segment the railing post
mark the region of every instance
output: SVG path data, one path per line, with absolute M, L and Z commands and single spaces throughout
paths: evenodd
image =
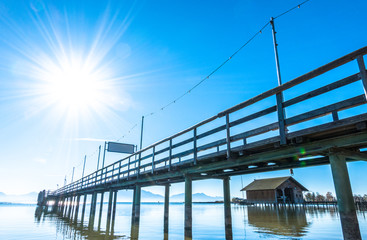
M 118 181 L 120 181 L 121 167 L 121 160 L 119 163 L 118 179 Z
M 115 180 L 114 179 L 114 178 L 115 164 L 113 164 L 112 172 L 111 181 Z
M 129 180 L 130 172 L 130 156 L 128 159 L 128 167 L 127 180 Z
M 193 143 L 194 159 L 194 165 L 198 164 L 197 163 L 197 128 L 194 128 L 193 133 L 194 134 L 193 139 Z
M 154 170 L 155 166 L 154 162 L 155 160 L 155 146 L 153 146 L 152 161 L 152 171 L 151 169 L 152 174 L 154 174 Z
M 137 177 L 139 177 L 140 173 L 141 159 L 141 151 L 139 154 L 138 164 Z
M 364 60 L 362 55 L 361 55 L 357 57 L 358 67 L 359 65 L 360 74 L 362 82 L 364 89 L 364 91 L 366 99 L 367 99 L 367 76 Z
M 227 158 L 228 160 L 231 156 L 231 149 L 230 132 L 230 126 L 229 117 L 229 113 L 227 113 L 226 116 L 226 134 L 227 150 Z
M 169 144 L 169 171 L 171 171 L 172 159 L 172 139 L 170 139 Z

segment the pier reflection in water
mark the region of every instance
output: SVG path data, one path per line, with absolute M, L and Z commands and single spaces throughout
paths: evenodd
M 38 223 L 46 221 L 55 223 L 56 229 L 56 234 L 61 236 L 61 239 L 66 239 L 79 240 L 84 239 L 99 240 L 130 239 L 128 236 L 115 234 L 114 231 L 110 232 L 101 230 L 98 227 L 98 230 L 93 229 L 83 224 L 79 220 L 78 222 L 74 222 L 67 218 L 62 218 L 46 209 L 41 207 L 37 207 L 35 211 L 35 221 Z M 59 239 L 57 236 L 56 239 Z
M 338 212 L 335 207 L 315 206 L 279 207 L 259 206 L 242 206 L 232 204 L 233 239 L 319 239 L 342 239 L 342 234 Z M 37 229 L 31 233 L 40 235 L 32 236 L 29 231 L 25 232 L 25 227 L 19 227 L 19 232 L 24 231 L 23 239 L 39 239 L 44 240 L 49 239 L 64 240 L 68 239 L 73 240 L 90 239 L 95 240 L 118 239 L 132 239 L 131 234 L 131 204 L 125 203 L 117 204 L 116 221 L 114 225 L 114 232 L 107 233 L 103 224 L 99 231 L 96 223 L 93 229 L 88 228 L 88 222 L 81 223 L 81 217 L 75 222 L 38 208 L 31 207 Z M 183 239 L 182 219 L 184 212 L 184 205 L 176 203 L 170 204 L 170 210 L 171 216 L 169 228 L 169 235 L 164 235 L 163 216 L 162 212 L 163 204 L 153 204 L 143 203 L 139 231 L 139 240 L 154 239 Z M 225 230 L 223 224 L 223 204 L 193 204 L 193 212 L 195 217 L 193 223 L 193 238 L 202 240 L 225 239 Z M 358 216 L 361 226 L 362 238 L 367 237 L 367 220 L 364 212 L 359 211 Z M 0 231 L 9 227 L 6 222 L 2 222 L 3 229 L 0 225 Z M 47 231 L 53 235 L 42 236 L 42 230 Z M 0 232 L 0 239 L 13 239 L 8 235 L 3 238 Z M 87 211 L 85 218 L 90 214 Z M 9 207 L 9 211 L 15 212 Z

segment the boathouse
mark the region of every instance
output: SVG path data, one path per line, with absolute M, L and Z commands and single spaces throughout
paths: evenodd
M 263 179 L 254 180 L 254 181 L 242 189 L 241 191 L 246 191 L 247 201 L 253 203 L 303 203 L 304 201 L 302 191 L 309 191 L 305 187 L 298 182 L 292 177 L 283 177 Z

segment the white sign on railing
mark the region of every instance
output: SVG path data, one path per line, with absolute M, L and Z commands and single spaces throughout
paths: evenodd
M 108 142 L 107 150 L 108 152 L 112 152 L 125 153 L 130 154 L 134 153 L 134 150 L 135 146 L 131 144 L 120 143 L 114 142 Z

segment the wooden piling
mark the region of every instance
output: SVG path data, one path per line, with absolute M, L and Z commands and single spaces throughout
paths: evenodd
M 70 219 L 71 217 L 72 208 L 73 204 L 73 196 L 70 197 L 69 206 L 67 218 Z
M 85 194 L 84 197 L 82 211 L 81 220 L 81 224 L 83 227 L 84 219 L 85 211 L 87 196 L 87 194 Z
M 347 240 L 360 240 L 361 236 L 357 217 L 355 207 L 349 176 L 345 157 L 337 154 L 338 153 L 333 153 L 329 155 L 329 159 L 332 172 L 335 189 L 337 198 L 338 206 L 344 239 Z
M 165 186 L 165 192 L 164 209 L 164 239 L 167 240 L 168 240 L 168 236 L 169 216 L 169 198 L 170 186 L 171 185 L 167 184 Z
M 192 177 L 188 175 L 186 175 L 185 178 L 185 211 L 184 216 L 185 214 L 184 231 L 184 235 L 185 235 L 184 239 L 187 240 L 191 240 L 192 238 Z
M 116 213 L 117 195 L 117 191 L 114 191 L 114 195 L 113 206 L 112 213 L 111 228 L 111 234 L 115 233 L 114 232 L 115 221 Z
M 69 218 L 71 222 L 72 220 L 73 222 L 75 212 L 75 208 L 76 196 L 73 196 L 72 199 L 72 203 L 71 214 Z
M 233 239 L 232 228 L 231 209 L 230 189 L 230 179 L 229 177 L 225 177 L 223 180 L 223 188 L 224 202 L 224 206 L 225 226 L 225 232 L 226 240 L 231 240 Z
M 74 221 L 76 224 L 78 220 L 79 202 L 80 204 L 80 195 L 77 195 L 75 207 L 74 220 Z
M 113 192 L 111 189 L 109 192 L 109 196 L 108 207 L 107 214 L 106 231 L 107 236 L 110 230 L 111 217 L 112 209 L 113 193 Z
M 98 225 L 98 231 L 100 230 L 101 222 L 103 208 L 104 192 L 101 193 L 100 206 L 99 212 Z
M 131 239 L 133 240 L 137 240 L 139 235 L 139 231 L 140 215 L 140 211 L 141 193 L 141 186 L 137 185 L 136 184 L 134 191 L 133 201 L 132 214 L 131 234 Z
M 94 225 L 95 216 L 97 197 L 97 192 L 94 192 L 92 195 L 91 206 L 90 210 L 89 223 L 89 228 L 92 229 L 93 229 Z

